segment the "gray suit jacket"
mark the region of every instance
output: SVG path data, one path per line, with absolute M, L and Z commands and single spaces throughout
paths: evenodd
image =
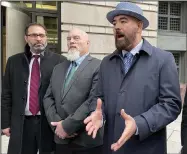
M 93 97 L 93 94 L 95 90 L 96 84 L 98 80 L 98 72 L 100 64 L 100 60 L 99 60 L 88 55 L 79 66 L 67 87 L 64 90 L 64 82 L 68 68 L 69 68 L 70 62 L 66 61 L 56 66 L 53 71 L 50 84 L 44 98 L 44 106 L 47 118 L 49 123 L 57 121 L 63 120 L 62 124 L 65 131 L 70 135 L 76 132 L 79 135 L 74 138 L 68 139 L 60 139 L 55 134 L 55 142 L 59 144 L 67 144 L 70 142 L 72 142 L 82 146 L 89 147 L 93 147 L 97 146 L 102 145 L 103 139 L 103 128 L 98 132 L 96 139 L 92 139 L 91 136 L 88 136 L 85 130 L 85 126 L 83 120 L 88 116 L 89 112 L 89 105 Z M 53 130 L 56 129 L 52 127 Z

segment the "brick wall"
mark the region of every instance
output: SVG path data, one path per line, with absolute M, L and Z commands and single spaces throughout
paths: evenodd
M 61 45 L 61 51 L 65 54 L 67 51 L 66 39 L 68 31 L 74 27 L 77 27 L 81 29 L 86 31 L 89 35 L 90 40 L 91 42 L 90 53 L 94 56 L 101 59 L 106 55 L 114 51 L 115 49 L 114 39 L 113 32 L 112 24 L 109 23 L 106 18 L 106 15 L 109 11 L 114 9 L 115 7 L 119 2 L 93 1 L 62 1 L 61 6 L 61 22 L 62 20 L 61 27 L 61 36 L 62 40 Z M 148 1 L 142 2 L 138 2 L 137 0 L 136 4 L 140 6 L 142 9 L 144 14 L 149 21 L 150 23 L 148 27 L 144 30 L 142 35 L 149 41 L 152 45 L 157 46 L 157 22 L 158 2 Z

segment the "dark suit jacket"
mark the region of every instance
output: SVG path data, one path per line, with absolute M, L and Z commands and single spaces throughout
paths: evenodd
M 127 114 L 131 115 L 135 119 L 138 129 L 139 135 L 134 135 L 116 152 L 113 154 L 166 154 L 166 126 L 177 118 L 181 110 L 181 104 L 180 89 L 177 69 L 173 55 L 170 53 L 154 47 L 145 40 L 143 40 L 143 45 L 136 59 L 127 74 L 125 75 L 123 70 L 124 66 L 123 62 L 120 56 L 120 52 L 116 51 L 112 54 L 104 58 L 101 64 L 96 97 L 103 99 L 104 105 L 104 110 L 106 121 L 105 125 L 104 144 L 105 154 L 110 154 L 114 153 L 110 149 L 111 144 L 117 141 L 121 135 L 125 127 L 124 119 L 120 115 L 121 108 L 125 110 Z M 95 110 L 96 101 L 91 104 L 91 111 Z
M 8 58 L 5 74 L 3 81 L 1 101 L 1 128 L 4 129 L 10 127 L 11 131 L 11 134 L 9 143 L 8 154 L 19 154 L 21 149 L 22 143 L 22 137 L 24 121 L 24 115 L 27 99 L 27 91 L 29 72 L 29 64 L 31 59 L 31 55 L 30 48 L 26 45 L 24 53 L 20 53 L 12 56 Z M 45 94 L 50 81 L 50 79 L 54 66 L 65 60 L 66 58 L 62 56 L 49 51 L 46 48 L 46 50 L 41 58 L 40 64 L 41 78 L 40 83 L 39 94 L 41 117 L 41 147 L 40 147 L 42 151 L 52 151 L 54 147 L 53 137 L 53 133 L 50 127 L 44 114 L 43 103 L 43 98 Z
M 181 130 L 181 145 L 183 146 L 183 150 L 181 154 L 186 154 L 187 152 L 187 88 L 186 90 L 185 97 L 183 107 L 182 117 Z
M 88 55 L 83 61 L 78 68 L 70 82 L 64 90 L 64 82 L 66 75 L 68 69 L 70 65 L 70 61 L 65 61 L 54 68 L 52 75 L 50 84 L 46 94 L 44 98 L 44 106 L 47 118 L 49 122 L 58 121 L 63 120 L 62 124 L 65 131 L 70 135 L 76 132 L 79 133 L 77 137 L 70 139 L 59 139 L 55 134 L 55 142 L 59 144 L 66 144 L 72 142 L 82 146 L 88 147 L 92 147 L 97 146 L 102 144 L 102 134 L 103 136 L 102 130 L 98 133 L 96 139 L 92 139 L 92 137 L 87 135 L 83 121 L 87 117 L 89 113 L 89 105 L 92 99 L 96 84 L 98 80 L 98 72 L 100 64 L 100 60 L 99 60 Z

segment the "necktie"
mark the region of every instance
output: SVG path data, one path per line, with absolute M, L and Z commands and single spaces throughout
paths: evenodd
M 66 88 L 67 86 L 71 80 L 76 70 L 77 65 L 76 62 L 73 62 L 71 63 L 72 65 L 68 74 L 66 78 L 65 85 Z
M 125 74 L 127 73 L 131 66 L 133 59 L 133 54 L 131 52 L 127 52 L 129 53 L 126 53 L 123 60 L 124 64 L 124 68 Z
M 30 86 L 30 90 L 29 105 L 29 109 L 32 114 L 35 115 L 39 112 L 39 97 L 38 92 L 39 88 L 40 76 L 40 69 L 38 59 L 41 56 L 37 55 L 32 56 L 34 57 L 34 59 L 31 71 Z

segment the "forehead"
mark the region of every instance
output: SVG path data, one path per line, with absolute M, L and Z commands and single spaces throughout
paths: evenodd
M 34 26 L 36 25 L 32 26 L 31 25 L 28 29 L 28 32 L 31 33 L 31 32 L 34 33 L 44 33 L 45 34 L 46 33 L 43 27 L 39 26 Z
M 69 32 L 68 35 L 69 37 L 74 36 L 78 36 L 83 37 L 83 35 L 81 31 L 77 30 L 73 30 Z

